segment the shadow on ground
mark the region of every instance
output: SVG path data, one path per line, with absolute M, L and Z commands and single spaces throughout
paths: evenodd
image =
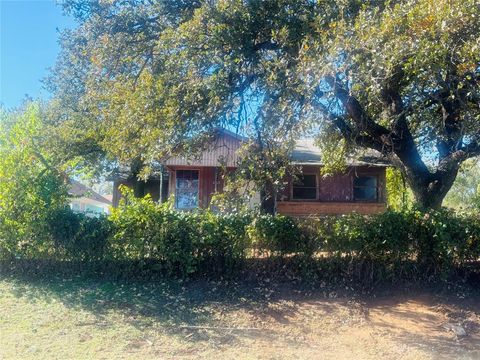
M 480 297 L 477 289 L 448 284 L 399 290 L 392 287 L 366 295 L 347 288 L 321 282 L 309 286 L 293 281 L 278 281 L 267 277 L 238 280 L 205 280 L 199 279 L 190 281 L 158 279 L 146 281 L 97 279 L 80 275 L 38 274 L 34 276 L 14 272 L 4 273 L 3 280 L 13 284 L 11 291 L 15 297 L 36 301 L 58 301 L 68 308 L 78 308 L 94 314 L 97 324 L 107 323 L 110 311 L 122 312 L 126 321 L 140 330 L 146 330 L 154 323 L 170 334 L 174 334 L 190 341 L 207 341 L 222 345 L 228 345 L 246 338 L 262 339 L 266 341 L 280 340 L 284 343 L 299 346 L 314 346 L 315 338 L 325 332 L 329 331 L 339 336 L 361 336 L 365 332 L 371 337 L 384 337 L 405 345 L 450 356 L 457 356 L 460 350 L 469 356 L 480 353 Z M 468 330 L 468 336 L 460 338 L 444 326 L 455 323 Z

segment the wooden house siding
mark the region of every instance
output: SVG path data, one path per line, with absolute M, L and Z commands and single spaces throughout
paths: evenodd
M 316 215 L 338 215 L 356 212 L 357 213 L 366 215 L 380 213 L 386 210 L 386 203 L 368 203 L 346 202 L 307 202 L 285 201 L 277 203 L 277 212 L 284 215 L 298 217 L 302 217 Z
M 356 176 L 376 176 L 378 181 L 378 202 L 386 202 L 386 193 L 385 189 L 386 185 L 385 171 L 385 167 L 370 167 L 366 166 L 358 167 L 349 167 L 346 172 L 342 174 L 337 174 L 330 176 L 323 177 L 320 173 L 321 166 L 310 166 L 302 166 L 302 174 L 315 174 L 317 177 L 317 187 L 318 185 L 317 198 L 314 200 L 309 200 L 309 202 L 315 201 L 322 202 L 353 202 L 353 181 Z M 306 200 L 294 200 L 292 197 L 292 185 L 293 181 L 292 177 L 288 177 L 284 180 L 288 183 L 286 187 L 280 196 L 279 201 L 288 201 L 303 202 Z
M 238 161 L 238 156 L 237 151 L 241 144 L 241 140 L 227 133 L 221 132 L 210 148 L 205 151 L 196 159 L 189 159 L 178 156 L 172 157 L 165 161 L 165 166 L 191 166 L 192 168 L 196 166 L 207 167 L 214 167 L 224 165 L 228 167 L 235 167 Z

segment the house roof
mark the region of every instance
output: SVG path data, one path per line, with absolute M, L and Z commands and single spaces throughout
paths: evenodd
M 112 202 L 85 185 L 73 179 L 69 179 L 70 187 L 67 193 L 72 197 L 78 198 L 83 197 L 103 203 L 110 205 L 112 204 Z
M 299 165 L 323 165 L 321 151 L 319 147 L 315 145 L 314 139 L 301 139 L 297 141 L 291 156 L 292 163 Z M 383 157 L 381 153 L 371 149 L 360 151 L 354 155 L 347 158 L 347 164 L 351 166 L 360 166 L 364 165 L 377 166 L 389 166 L 388 161 Z

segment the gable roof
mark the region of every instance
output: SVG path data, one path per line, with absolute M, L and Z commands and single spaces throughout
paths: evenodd
M 68 194 L 72 197 L 78 198 L 83 197 L 103 203 L 111 206 L 112 202 L 85 185 L 73 179 L 69 179 L 70 185 L 68 192 Z

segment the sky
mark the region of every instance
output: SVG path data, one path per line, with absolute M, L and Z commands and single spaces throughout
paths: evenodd
M 33 98 L 47 99 L 50 95 L 43 87 L 41 79 L 48 75 L 48 68 L 53 66 L 60 48 L 58 42 L 59 35 L 58 30 L 76 27 L 73 18 L 63 16 L 59 0 L 0 0 L 0 104 L 9 109 L 20 106 L 26 95 Z

